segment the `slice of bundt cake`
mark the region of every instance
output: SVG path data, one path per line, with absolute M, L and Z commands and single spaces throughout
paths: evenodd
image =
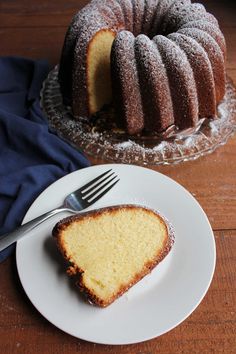
M 72 106 L 73 113 L 76 119 L 85 118 L 90 121 L 92 115 L 108 104 L 115 108 L 115 120 L 118 126 L 130 134 L 149 133 L 163 133 L 171 127 L 176 131 L 197 126 L 202 117 L 215 119 L 218 105 L 225 95 L 225 69 L 226 47 L 224 37 L 214 16 L 207 12 L 203 5 L 186 0 L 93 0 L 74 17 L 66 35 L 61 57 L 59 71 L 59 80 L 64 102 Z
M 52 233 L 63 256 L 69 263 L 68 274 L 77 278 L 77 283 L 80 289 L 87 297 L 91 302 L 99 306 L 104 307 L 110 304 L 147 274 L 167 255 L 171 248 L 173 243 L 173 233 L 164 219 L 158 214 L 152 210 L 138 206 L 126 205 L 106 208 L 69 217 L 59 222 L 54 228 Z

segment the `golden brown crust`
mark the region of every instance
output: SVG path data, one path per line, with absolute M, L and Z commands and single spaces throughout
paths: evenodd
M 171 249 L 174 241 L 174 236 L 172 231 L 168 224 L 159 214 L 152 210 L 148 208 L 135 205 L 118 205 L 120 206 L 115 206 L 103 208 L 93 211 L 86 212 L 71 216 L 64 219 L 58 222 L 53 229 L 52 234 L 56 241 L 57 245 L 65 260 L 69 262 L 69 265 L 67 270 L 67 274 L 74 277 L 77 285 L 80 291 L 84 294 L 88 301 L 101 307 L 105 307 L 113 302 L 135 284 L 139 281 L 146 275 L 152 271 L 156 265 L 162 261 Z M 153 260 L 148 261 L 145 265 L 140 273 L 134 275 L 133 279 L 127 284 L 122 285 L 115 295 L 111 297 L 105 301 L 96 296 L 83 282 L 83 276 L 84 270 L 82 269 L 71 261 L 69 256 L 67 253 L 66 248 L 61 236 L 64 229 L 73 222 L 82 220 L 88 217 L 96 218 L 102 214 L 108 212 L 110 215 L 121 209 L 137 209 L 137 208 L 145 210 L 145 212 L 154 214 L 160 221 L 164 226 L 166 230 L 166 237 L 164 246 L 161 251 L 157 253 Z

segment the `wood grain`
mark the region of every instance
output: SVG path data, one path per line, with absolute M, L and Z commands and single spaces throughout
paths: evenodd
M 8 354 L 21 353 L 59 353 L 66 354 L 75 353 L 98 354 L 102 353 L 117 354 L 122 353 L 126 354 L 183 353 L 189 354 L 194 353 L 236 353 L 236 347 L 236 242 L 236 136 L 230 138 L 227 144 L 219 148 L 213 153 L 194 161 L 172 166 L 159 166 L 154 169 L 172 178 L 188 189 L 199 202 L 205 211 L 213 227 L 217 250 L 217 261 L 215 274 L 209 290 L 199 306 L 184 322 L 174 329 L 162 336 L 146 342 L 128 346 L 108 346 L 89 343 L 72 337 L 64 333 L 52 325 L 38 313 L 25 294 L 20 283 L 17 273 L 14 255 L 0 265 L 0 353 Z M 87 0 L 65 0 L 20 1 L 0 1 L 0 55 L 14 55 L 32 58 L 44 58 L 53 66 L 58 63 L 66 29 L 71 20 L 72 15 L 86 4 Z M 224 1 L 206 0 L 201 2 L 216 16 L 225 35 L 228 49 L 227 60 L 227 73 L 236 82 L 236 1 L 228 0 Z M 91 159 L 93 164 L 105 163 L 101 160 Z

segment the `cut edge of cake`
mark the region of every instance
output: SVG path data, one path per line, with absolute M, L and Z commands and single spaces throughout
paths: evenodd
M 56 241 L 59 250 L 68 264 L 67 274 L 73 278 L 81 292 L 90 303 L 102 307 L 108 306 L 149 273 L 165 258 L 173 246 L 174 240 L 174 233 L 171 224 L 159 213 L 149 208 L 137 205 L 122 205 L 118 206 L 108 207 L 71 216 L 64 219 L 57 223 L 53 229 L 52 234 Z M 104 216 L 105 214 L 110 216 L 111 222 L 116 212 L 129 210 L 128 211 L 132 213 L 132 211 L 138 211 L 143 212 L 146 216 L 150 215 L 156 219 L 164 228 L 165 232 L 165 238 L 161 247 L 156 250 L 155 255 L 144 263 L 140 271 L 134 273 L 128 281 L 124 280 L 116 290 L 110 292 L 108 296 L 99 294 L 97 293 L 105 286 L 99 277 L 85 276 L 85 273 L 89 270 L 84 268 L 84 266 L 76 262 L 73 252 L 69 250 L 65 240 L 65 233 L 67 228 L 73 223 L 86 221 L 90 218 L 89 222 L 93 222 L 97 218 Z M 96 256 L 94 261 L 96 264 Z M 126 234 L 129 234 L 128 229 Z

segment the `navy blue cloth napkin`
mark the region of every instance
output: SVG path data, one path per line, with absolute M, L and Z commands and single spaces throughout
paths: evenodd
M 48 73 L 49 69 L 47 62 L 41 60 L 37 61 L 21 58 L 5 57 L 0 59 L 0 236 L 12 230 L 21 224 L 23 218 L 30 205 L 41 192 L 49 185 L 61 177 L 75 170 L 88 166 L 89 162 L 81 153 L 62 140 L 55 134 L 49 130 L 47 122 L 40 108 L 39 99 L 39 95 L 42 84 Z M 0 253 L 0 261 L 4 260 L 13 250 L 15 246 L 11 246 Z

